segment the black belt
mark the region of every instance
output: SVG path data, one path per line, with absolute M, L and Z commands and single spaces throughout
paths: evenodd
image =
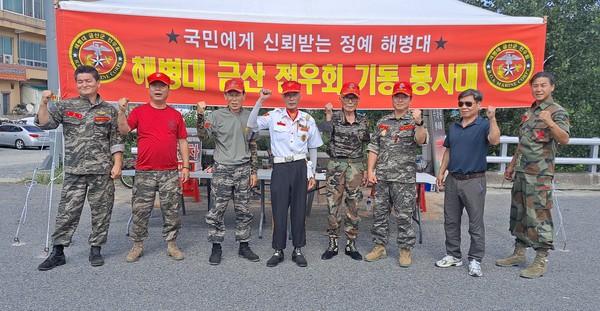
M 459 180 L 467 180 L 471 179 L 485 176 L 485 172 L 479 172 L 481 173 L 477 173 L 467 174 L 466 175 L 455 173 L 451 173 L 451 175 L 455 178 Z

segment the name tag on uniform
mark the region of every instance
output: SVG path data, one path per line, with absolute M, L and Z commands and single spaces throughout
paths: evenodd
M 110 121 L 110 117 L 108 116 L 95 116 L 94 119 L 95 122 L 108 122 Z
M 304 132 L 308 132 L 309 131 L 309 127 L 307 126 L 299 125 L 299 127 L 300 131 Z
M 288 130 L 287 128 L 287 124 L 281 121 L 278 121 L 274 127 L 274 131 L 279 132 L 287 132 Z
M 400 132 L 401 131 L 410 130 L 414 129 L 415 126 L 413 125 L 405 125 L 407 126 L 403 126 L 399 127 Z
M 80 119 L 83 118 L 83 115 L 72 111 L 67 111 L 65 112 L 66 116 L 78 118 Z

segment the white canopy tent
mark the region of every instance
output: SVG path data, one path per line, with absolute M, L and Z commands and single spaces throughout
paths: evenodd
M 285 1 L 263 0 L 202 1 L 192 0 L 165 1 L 161 0 L 130 1 L 121 0 L 101 0 L 97 1 L 59 1 L 59 7 L 64 10 L 115 14 L 215 20 L 272 23 L 340 25 L 488 25 L 511 24 L 540 24 L 544 22 L 541 17 L 515 17 L 499 14 L 454 0 L 371 0 L 367 1 L 357 0 L 330 0 L 326 1 L 318 0 Z

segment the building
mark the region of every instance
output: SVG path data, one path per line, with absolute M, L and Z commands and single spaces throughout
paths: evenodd
M 47 89 L 47 81 L 48 77 L 47 70 L 46 33 L 44 7 L 43 0 L 1 0 L 0 6 L 0 115 L 4 115 L 16 113 L 33 113 L 37 111 L 37 107 L 42 90 Z

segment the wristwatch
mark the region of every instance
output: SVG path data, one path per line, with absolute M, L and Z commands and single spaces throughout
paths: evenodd
M 424 120 L 422 120 L 418 123 L 415 123 L 416 126 L 423 126 L 424 122 Z

